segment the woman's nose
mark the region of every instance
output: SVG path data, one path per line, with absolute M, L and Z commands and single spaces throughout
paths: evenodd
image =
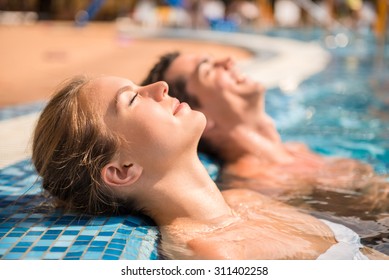
M 140 91 L 140 94 L 143 95 L 147 95 L 151 98 L 158 102 L 163 100 L 168 94 L 169 87 L 167 83 L 164 81 L 160 81 L 155 83 L 144 86 Z

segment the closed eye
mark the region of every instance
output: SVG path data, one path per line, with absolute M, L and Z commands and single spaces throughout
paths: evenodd
M 129 104 L 130 107 L 132 104 L 135 100 L 138 95 L 138 91 L 130 101 Z
M 199 77 L 204 77 L 204 78 L 208 76 L 209 76 L 210 72 L 211 74 L 212 69 L 212 65 L 207 62 L 203 62 L 205 63 L 202 63 L 202 65 L 199 70 Z

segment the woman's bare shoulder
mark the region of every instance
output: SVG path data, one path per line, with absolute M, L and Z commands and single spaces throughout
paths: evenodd
M 312 216 L 294 207 L 268 197 L 254 191 L 242 189 L 233 189 L 222 192 L 226 201 L 236 214 L 241 218 L 252 223 L 256 223 L 260 226 L 265 224 L 273 228 L 279 228 L 279 230 L 283 230 L 286 228 L 294 228 L 300 231 L 320 236 L 332 237 L 333 236 L 332 232 L 324 223 Z
M 245 259 L 243 254 L 240 249 L 237 245 L 230 242 L 225 242 L 221 243 L 220 241 L 216 241 L 212 238 L 213 239 L 203 238 L 197 238 L 188 242 L 188 246 L 195 254 L 197 259 L 202 259 L 227 260 L 229 259 L 234 260 Z
M 231 233 L 230 227 L 234 222 L 235 218 L 231 218 L 229 219 L 222 219 L 219 221 L 212 221 L 208 223 L 197 221 L 190 219 L 178 219 L 171 225 L 161 227 L 161 232 L 162 236 L 160 249 L 168 258 L 177 259 L 241 259 L 243 258 L 234 242 L 228 242 L 236 237 L 236 235 Z

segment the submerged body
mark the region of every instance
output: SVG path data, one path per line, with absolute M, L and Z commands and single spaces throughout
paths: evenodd
M 292 162 L 275 163 L 263 162 L 259 161 L 256 157 L 244 156 L 235 161 L 225 163 L 220 178 L 224 186 L 230 187 L 249 188 L 258 191 L 263 194 L 282 200 L 286 200 L 303 195 L 308 195 L 313 193 L 316 189 L 330 191 L 351 192 L 368 188 L 374 188 L 375 185 L 379 185 L 382 191 L 389 189 L 384 177 L 377 176 L 371 166 L 362 163 L 352 159 L 322 157 L 311 152 L 303 144 L 285 143 L 284 145 L 294 158 Z M 366 201 L 375 198 L 366 196 L 362 198 Z M 381 199 L 386 197 L 381 196 Z M 389 202 L 388 198 L 385 199 Z
M 255 192 L 247 190 L 229 190 L 222 192 L 224 198 L 232 210 L 233 214 L 220 217 L 204 222 L 197 221 L 189 218 L 177 219 L 172 224 L 160 227 L 162 238 L 159 252 L 165 257 L 171 259 L 269 259 L 295 259 L 299 260 L 306 259 L 386 259 L 387 256 L 364 247 L 360 244 L 357 234 L 341 225 L 319 220 L 309 215 L 300 212 L 294 208 L 268 198 Z

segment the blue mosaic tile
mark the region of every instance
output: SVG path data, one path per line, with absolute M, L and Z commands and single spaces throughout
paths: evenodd
M 67 253 L 65 257 L 70 258 L 80 258 L 82 254 L 82 251 L 79 251 L 75 252 L 71 252 Z
M 43 234 L 43 231 L 30 231 L 26 234 L 29 235 L 39 236 Z
M 11 253 L 13 252 L 9 253 L 5 256 L 3 256 L 4 259 L 11 260 L 17 260 L 22 258 L 23 254 L 24 253 Z
M 108 246 L 109 249 L 116 249 L 122 251 L 124 249 L 125 245 L 110 243 Z
M 86 235 L 82 236 L 84 235 L 80 235 L 77 239 L 77 240 L 82 241 L 88 241 L 88 242 L 92 240 L 94 237 L 95 236 L 90 236 Z
M 52 247 L 50 250 L 50 252 L 64 252 L 69 248 L 65 247 Z
M 85 246 L 89 244 L 91 242 L 87 241 L 76 241 L 75 240 L 74 245 L 78 246 L 79 245 L 85 245 Z
M 62 252 L 56 253 L 50 252 L 46 254 L 44 258 L 46 260 L 56 260 L 61 259 L 61 258 L 63 254 Z
M 139 216 L 120 216 L 108 217 L 102 216 L 98 217 L 64 213 L 59 210 L 52 209 L 45 205 L 46 200 L 41 193 L 40 180 L 33 168 L 30 160 L 25 160 L 0 170 L 0 259 L 24 259 L 28 260 L 39 259 L 64 259 L 71 260 L 88 259 L 95 260 L 102 259 L 106 260 L 121 259 L 134 259 L 142 255 L 142 259 L 157 259 L 155 253 L 157 245 L 157 236 L 152 233 L 148 236 L 146 234 L 144 242 L 131 243 L 131 247 L 127 247 L 129 236 L 141 237 L 140 232 L 147 233 L 150 226 L 154 226 L 152 222 L 147 218 Z M 138 252 L 145 252 L 143 255 Z M 133 246 L 138 243 L 138 247 Z
M 15 247 L 9 251 L 11 252 L 9 253 L 18 252 L 19 252 L 23 253 L 27 251 L 29 249 L 27 248 L 19 247 Z
M 96 256 L 97 255 L 99 255 L 99 251 L 97 254 L 95 252 L 92 252 L 88 251 L 83 255 L 83 259 L 88 260 L 94 260 Z
M 125 244 L 126 242 L 126 240 L 117 238 L 113 238 L 111 242 L 112 244 L 116 244 L 114 243 L 119 244 Z
M 58 239 L 57 241 L 53 243 L 55 247 L 56 246 L 61 247 L 66 247 L 66 248 L 70 246 L 72 242 L 73 241 L 65 241 Z
M 117 260 L 120 259 L 116 256 L 113 256 L 108 254 L 104 254 L 102 259 L 105 260 Z
M 92 230 L 87 229 L 89 230 L 85 230 L 84 229 L 83 234 L 90 235 L 91 235 L 95 236 L 99 231 L 100 230 L 90 229 Z
M 25 236 L 19 240 L 21 241 L 19 242 L 32 242 L 37 240 L 38 239 L 34 236 Z M 0 243 L 1 245 L 1 240 Z
M 107 241 L 98 241 L 94 240 L 96 241 L 91 242 L 91 246 L 105 247 L 108 243 Z
M 5 237 L 4 239 L 3 237 L 1 241 L 4 243 L 12 244 L 16 243 L 19 239 L 20 238 L 10 237 Z
M 47 251 L 49 247 L 50 246 L 35 246 L 30 249 L 33 251 Z
M 61 236 L 57 239 L 57 243 L 58 241 L 65 242 L 69 242 L 75 240 L 75 236 L 69 235 L 65 236 L 67 235 L 63 235 Z
M 97 241 L 105 241 L 105 242 L 111 239 L 111 237 L 109 236 L 96 236 L 94 240 Z
M 102 236 L 111 236 L 115 233 L 113 232 L 105 231 L 107 232 L 101 232 L 97 235 Z
M 121 252 L 122 251 L 111 249 L 106 249 L 105 252 L 105 254 L 115 256 L 120 256 Z
M 66 230 L 61 234 L 64 235 L 79 235 L 77 234 L 81 231 L 77 230 Z
M 44 252 L 42 251 L 31 251 L 27 253 L 25 257 L 25 259 L 41 259 L 43 256 Z M 7 257 L 6 255 L 5 257 Z

